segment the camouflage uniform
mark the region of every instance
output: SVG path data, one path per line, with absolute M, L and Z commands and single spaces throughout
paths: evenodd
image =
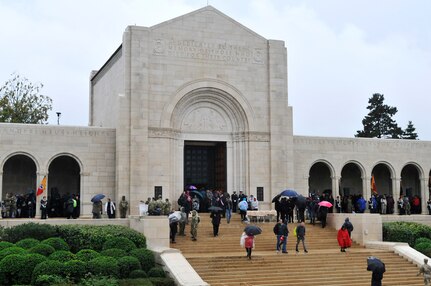
M 195 241 L 197 240 L 197 231 L 198 225 L 200 222 L 200 218 L 196 210 L 193 210 L 192 213 L 191 226 L 191 230 L 192 240 Z

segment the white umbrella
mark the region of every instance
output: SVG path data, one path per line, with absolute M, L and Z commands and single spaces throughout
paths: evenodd
M 181 218 L 181 212 L 177 211 L 174 212 L 168 216 L 169 221 L 170 223 L 173 222 L 178 222 Z

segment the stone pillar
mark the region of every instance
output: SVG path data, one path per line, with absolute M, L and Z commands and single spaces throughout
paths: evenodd
M 395 202 L 394 207 L 394 214 L 398 214 L 399 213 L 398 204 L 398 200 L 400 196 L 400 191 L 399 187 L 401 182 L 401 178 L 392 177 L 391 179 L 392 181 L 392 194 Z
M 333 176 L 332 178 L 331 176 L 332 182 L 332 195 L 334 199 L 340 194 L 339 189 L 340 191 L 340 180 L 341 176 Z M 335 210 L 335 205 L 334 208 Z
M 364 199 L 368 202 L 368 200 L 371 196 L 371 192 L 372 192 L 370 187 L 371 183 L 371 177 L 370 177 L 364 176 L 366 177 L 362 177 L 362 183 L 363 195 Z M 367 207 L 365 211 L 365 213 L 369 213 L 369 208 Z
M 427 181 L 425 177 L 421 178 L 423 179 L 420 179 L 421 183 L 421 214 L 428 214 L 427 206 L 428 194 L 427 196 L 428 190 Z
M 3 201 L 3 192 L 2 185 L 3 177 L 3 173 L 4 172 L 0 171 L 0 201 Z M 2 216 L 0 212 L 0 219 L 2 219 Z
M 41 214 L 40 207 L 40 201 L 44 195 L 48 197 L 48 192 L 47 188 L 48 184 L 48 174 L 39 172 L 40 173 L 37 173 L 36 183 L 35 194 L 36 198 L 35 196 L 36 203 L 35 204 L 36 211 L 35 218 L 40 218 Z M 38 196 L 37 195 L 37 191 L 42 181 L 45 176 L 46 176 L 46 186 L 44 192 Z

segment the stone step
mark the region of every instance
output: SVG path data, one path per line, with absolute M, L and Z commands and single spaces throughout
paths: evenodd
M 251 261 L 245 257 L 245 250 L 239 244 L 239 240 L 245 226 L 240 220 L 239 215 L 234 215 L 229 225 L 224 220 L 220 227 L 219 236 L 213 237 L 211 221 L 208 214 L 201 214 L 201 221 L 198 231 L 198 241 L 190 241 L 189 226 L 186 227 L 186 237 L 178 236 L 176 245 L 171 243 L 171 247 L 180 249 L 185 257 L 203 279 L 211 285 L 266 285 L 270 286 L 283 285 L 320 286 L 325 285 L 361 286 L 370 284 L 371 272 L 366 270 L 367 264 L 367 257 L 373 255 L 378 257 L 386 264 L 386 273 L 384 274 L 383 285 L 387 286 L 392 285 L 423 285 L 423 278 L 415 276 L 418 271 L 416 266 L 390 251 L 367 249 L 354 243 L 347 253 L 340 252 L 336 238 L 337 231 L 329 228 L 322 228 L 318 225 L 306 224 L 306 243 L 309 253 L 305 255 L 300 244 L 300 252 L 297 256 L 294 251 L 296 240 L 293 236 L 293 229 L 296 224 L 289 224 L 290 235 L 287 244 L 288 254 L 277 254 L 275 250 L 276 238 L 272 230 L 275 223 L 254 223 L 262 229 L 262 234 L 256 236 L 256 242 Z

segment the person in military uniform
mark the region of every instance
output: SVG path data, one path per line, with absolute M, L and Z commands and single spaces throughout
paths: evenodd
M 128 201 L 126 201 L 125 196 L 122 196 L 122 200 L 121 200 L 119 205 L 120 211 L 120 218 L 126 218 L 127 210 L 128 212 Z
M 424 263 L 420 268 L 418 273 L 417 274 L 418 277 L 421 274 L 423 274 L 424 278 L 424 284 L 425 286 L 429 286 L 431 282 L 431 266 L 429 265 L 428 264 L 428 259 L 426 258 L 424 258 Z
M 198 216 L 198 212 L 195 210 L 192 211 L 191 226 L 191 239 L 194 241 L 198 240 L 197 239 L 197 231 L 198 225 L 200 222 L 200 217 Z
M 168 215 L 170 213 L 171 209 L 171 204 L 168 198 L 166 198 L 164 203 L 163 206 L 163 213 L 164 215 Z

